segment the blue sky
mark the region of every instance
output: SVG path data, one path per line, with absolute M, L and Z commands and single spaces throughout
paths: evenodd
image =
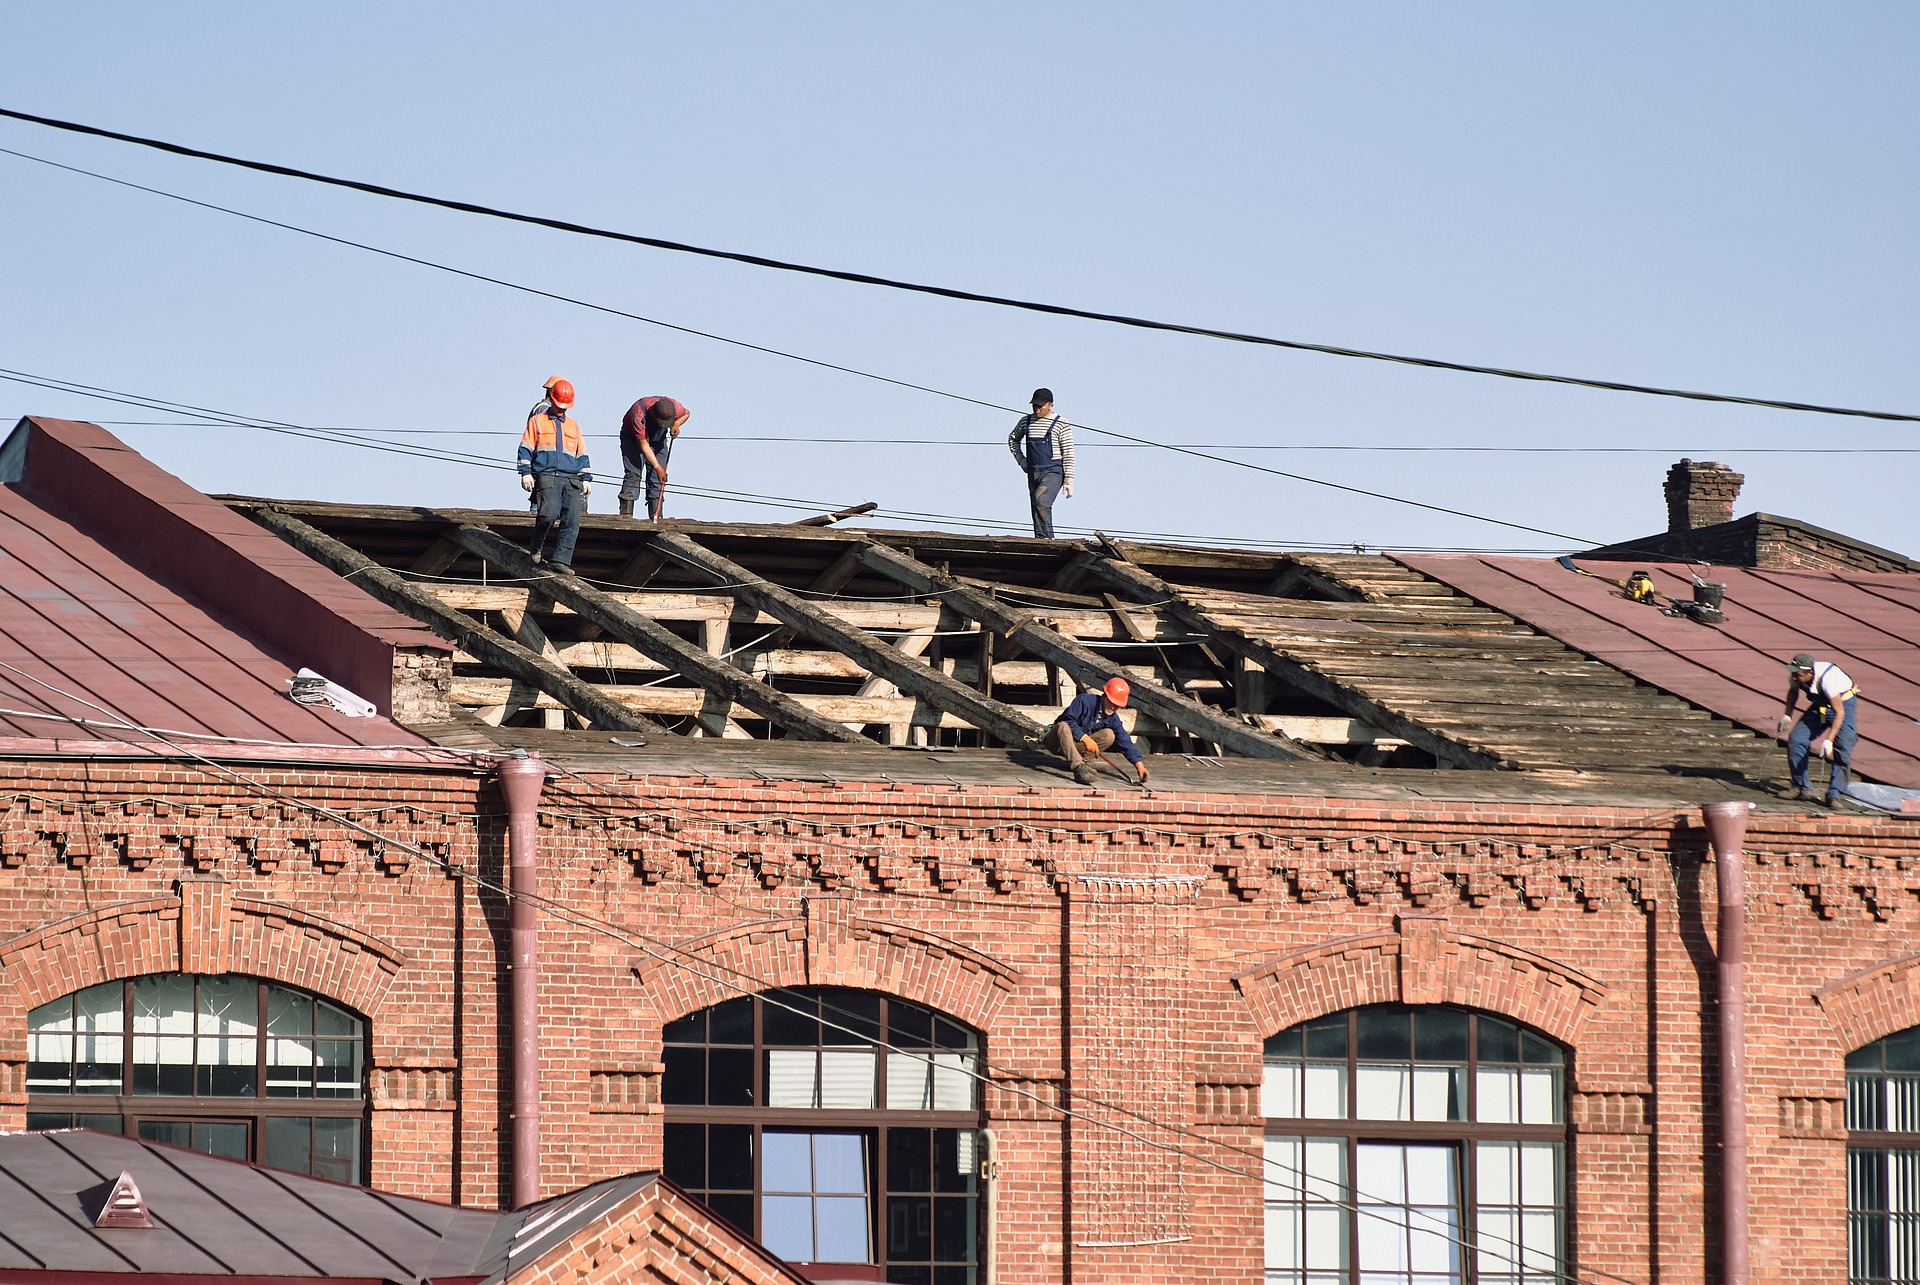
M 287 164 L 634 232 L 940 284 L 1310 341 L 1737 394 L 1919 413 L 1920 7 L 1909 4 L 1256 4 L 157 5 L 77 3 L 0 9 L 6 106 Z M 1564 549 L 1662 530 L 1664 470 L 1681 455 L 1724 460 L 1749 478 L 1737 510 L 1786 514 L 1919 555 L 1913 426 L 1543 386 L 1127 330 L 798 277 L 429 210 L 0 121 L 0 146 L 674 323 L 1012 407 L 1046 383 L 1070 420 L 1163 441 L 1234 444 L 1234 458 L 1558 533 L 1528 533 L 1082 435 L 1079 493 L 1056 510 L 1062 526 L 1299 545 Z M 1022 526 L 1022 482 L 1003 444 L 1013 416 L 375 257 L 0 155 L 0 367 L 288 423 L 441 432 L 394 439 L 509 460 L 525 411 L 548 374 L 572 379 L 602 473 L 617 467 L 616 419 L 638 395 L 668 393 L 695 412 L 674 459 L 673 484 Z M 517 507 L 522 497 L 507 473 L 224 427 L 113 425 L 126 440 L 204 490 L 326 500 Z M 0 418 L 35 412 L 107 421 L 168 418 L 72 394 L 0 382 Z M 801 511 L 672 494 L 669 516 L 782 521 Z M 1496 451 L 1323 450 L 1327 447 L 1501 447 Z M 1545 448 L 1636 447 L 1645 453 L 1518 453 Z

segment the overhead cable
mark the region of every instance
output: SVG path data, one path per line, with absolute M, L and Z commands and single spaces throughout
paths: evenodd
M 1016 413 L 1018 409 L 961 394 L 671 323 L 612 307 L 337 236 L 5 148 L 0 149 L 4 154 L 209 210 L 540 297 L 815 366 L 1006 413 Z M 1081 423 L 1080 430 L 1269 475 L 1377 500 L 1589 546 L 1604 542 L 1296 473 Z
M 1849 408 L 1813 403 L 1704 392 L 1482 365 L 1277 338 L 1236 331 L 1143 318 L 913 282 L 601 228 L 263 162 L 0 107 L 0 116 L 68 132 L 104 138 L 206 161 L 363 192 L 373 195 L 592 237 L 777 270 L 1000 307 L 1233 342 L 1503 378 L 1680 399 L 1906 422 L 1920 422 L 1920 415 Z

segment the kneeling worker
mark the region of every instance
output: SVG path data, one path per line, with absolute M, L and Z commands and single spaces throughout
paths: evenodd
M 1077 782 L 1091 785 L 1095 774 L 1082 756 L 1117 747 L 1134 768 L 1140 783 L 1145 784 L 1150 776 L 1143 757 L 1115 712 L 1129 703 L 1130 686 L 1126 679 L 1116 676 L 1108 680 L 1101 689 L 1082 693 L 1067 705 L 1050 729 L 1045 742 L 1046 748 L 1065 759 Z

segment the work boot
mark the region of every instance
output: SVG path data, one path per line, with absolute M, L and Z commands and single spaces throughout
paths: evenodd
M 1092 769 L 1083 763 L 1073 768 L 1073 777 L 1079 784 L 1090 786 L 1095 782 L 1095 775 Z
M 622 518 L 632 519 L 634 508 L 634 501 L 630 499 L 624 499 L 619 501 L 618 515 Z

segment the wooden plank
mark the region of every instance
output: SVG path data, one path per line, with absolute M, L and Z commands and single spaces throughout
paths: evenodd
M 810 740 L 849 741 L 863 739 L 835 721 L 822 718 L 792 698 L 675 635 L 660 624 L 624 606 L 610 595 L 575 576 L 543 570 L 523 550 L 486 528 L 461 523 L 452 535 L 463 547 L 513 577 L 538 584 L 541 591 L 616 638 L 649 655 L 714 694 L 747 707 L 792 734 Z
M 918 591 L 938 594 L 950 608 L 979 621 L 1020 644 L 1030 653 L 1058 664 L 1086 687 L 1098 686 L 1114 673 L 1113 663 L 1053 629 L 1035 622 L 1027 612 L 1015 612 L 996 600 L 888 547 L 869 543 L 862 556 L 868 566 Z M 1249 726 L 1232 716 L 1149 682 L 1133 685 L 1133 702 L 1175 729 L 1221 745 L 1225 750 L 1251 757 L 1316 760 L 1325 756 L 1307 746 Z
M 486 663 L 544 692 L 596 727 L 668 736 L 666 729 L 617 703 L 555 662 L 547 661 L 522 645 L 497 634 L 406 581 L 400 574 L 384 567 L 306 523 L 268 505 L 249 509 L 249 516 L 294 547 L 344 576 L 351 576 L 358 585 Z
M 1214 619 L 1173 586 L 1136 566 L 1104 559 L 1090 573 L 1141 601 L 1155 603 L 1156 609 L 1186 629 L 1209 637 L 1223 651 L 1262 665 L 1271 681 L 1278 681 L 1328 703 L 1344 713 L 1430 753 L 1441 766 L 1491 769 L 1501 766 L 1499 758 L 1413 720 L 1299 662 L 1296 658 L 1256 635 Z
M 657 532 L 653 539 L 660 551 L 684 567 L 727 588 L 729 592 L 804 635 L 854 657 L 872 673 L 939 708 L 962 716 L 977 728 L 1007 745 L 1020 746 L 1038 741 L 1044 730 L 1011 707 L 991 700 L 921 662 L 902 655 L 898 649 L 874 635 L 846 623 L 834 615 L 675 532 Z
M 439 576 L 455 563 L 463 552 L 462 547 L 443 533 L 411 563 L 409 570 L 414 574 L 425 576 Z

